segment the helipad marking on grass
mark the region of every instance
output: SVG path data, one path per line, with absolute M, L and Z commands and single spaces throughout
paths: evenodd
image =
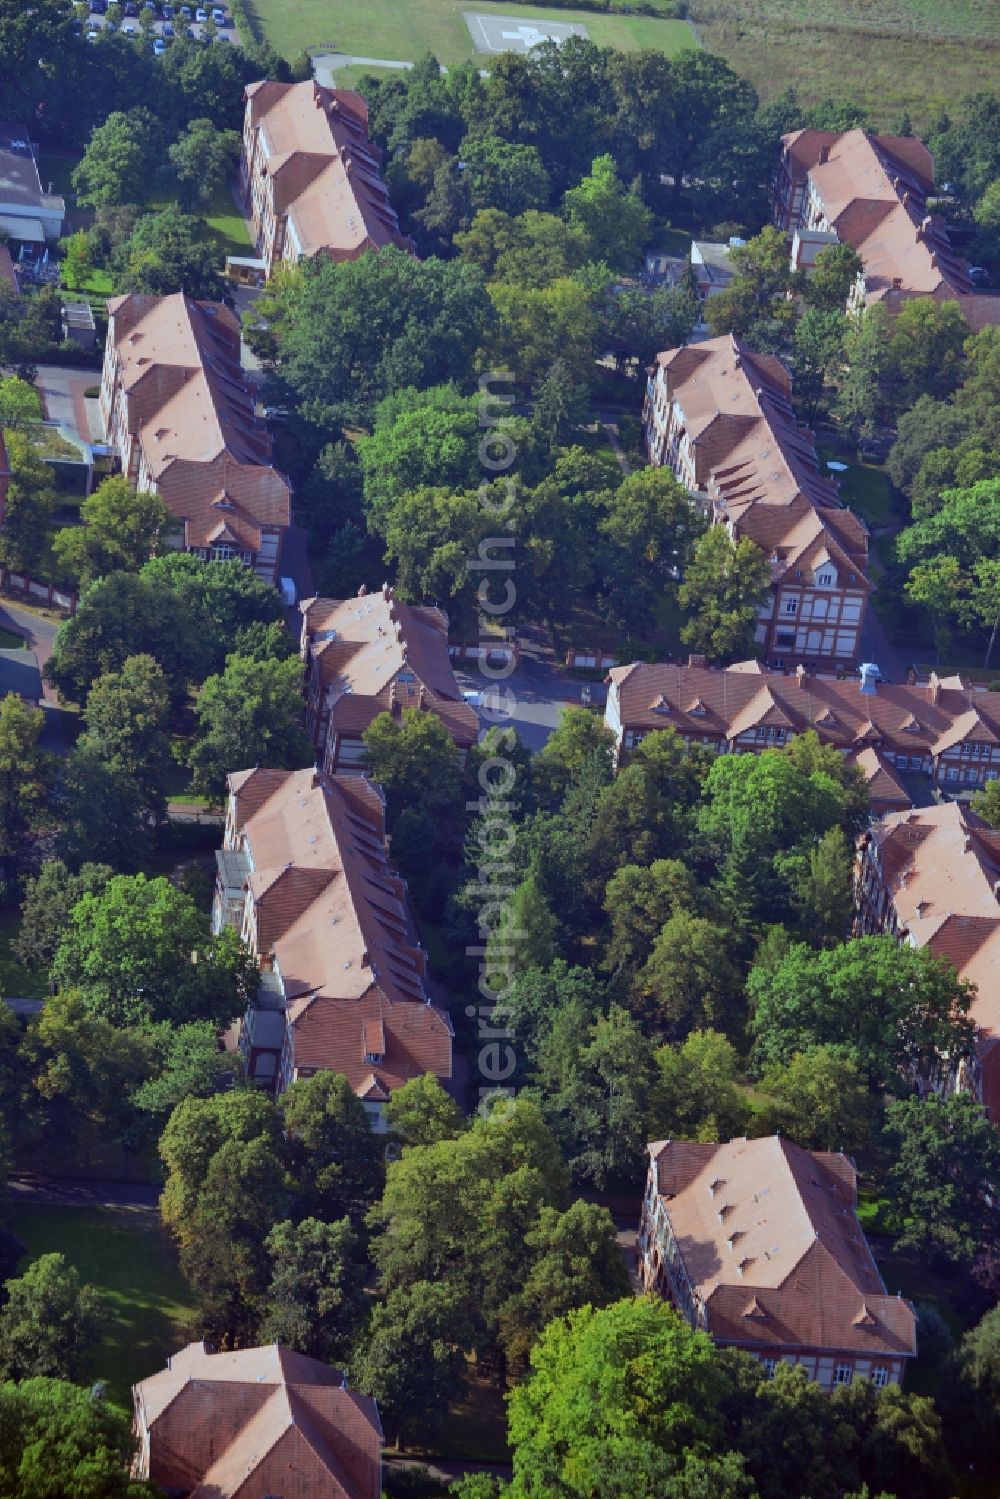
M 511 16 L 465 12 L 464 17 L 477 51 L 495 53 L 506 51 L 526 52 L 550 39 L 559 45 L 572 36 L 588 37 L 586 26 L 534 17 L 527 21 Z

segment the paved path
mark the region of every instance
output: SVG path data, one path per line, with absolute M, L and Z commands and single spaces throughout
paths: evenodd
M 54 1205 L 91 1207 L 116 1206 L 152 1211 L 158 1207 L 161 1188 L 153 1184 L 73 1180 L 27 1175 L 11 1175 L 8 1181 L 8 1192 L 14 1202 L 36 1202 Z
M 600 427 L 604 433 L 624 475 L 628 476 L 631 472 L 631 467 L 619 440 L 618 429 L 618 424 L 610 418 L 606 412 L 602 412 L 597 415 Z

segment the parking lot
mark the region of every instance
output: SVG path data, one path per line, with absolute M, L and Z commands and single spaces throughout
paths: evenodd
M 96 37 L 105 29 L 117 30 L 138 40 L 148 39 L 150 46 L 158 38 L 168 46 L 173 38 L 185 36 L 197 40 L 213 34 L 217 42 L 239 45 L 239 37 L 227 5 L 211 5 L 205 6 L 165 3 L 143 4 L 138 0 L 129 0 L 117 7 L 122 13 L 120 21 L 113 25 L 107 20 L 108 0 L 91 0 L 91 10 L 83 25 L 84 33 Z M 152 25 L 141 23 L 140 14 L 144 8 L 153 18 Z M 214 11 L 219 11 L 220 18 L 211 21 Z M 201 22 L 197 18 L 199 14 L 205 18 Z

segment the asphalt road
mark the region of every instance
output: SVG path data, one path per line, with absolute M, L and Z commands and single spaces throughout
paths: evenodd
M 589 690 L 591 706 L 603 706 L 607 690 L 602 683 L 585 683 L 569 676 L 538 638 L 523 639 L 519 663 L 512 673 L 496 682 L 480 671 L 474 662 L 456 662 L 456 676 L 463 690 L 487 692 L 495 687 L 509 690 L 514 699 L 514 712 L 508 721 L 516 728 L 523 743 L 534 752 L 540 749 L 557 726 L 565 707 L 582 705 L 584 689 Z

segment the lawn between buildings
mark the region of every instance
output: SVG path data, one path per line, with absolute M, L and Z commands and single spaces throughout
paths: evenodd
M 101 1337 L 87 1370 L 87 1378 L 106 1381 L 111 1399 L 126 1410 L 132 1410 L 131 1385 L 163 1368 L 167 1357 L 197 1335 L 197 1314 L 191 1290 L 181 1273 L 169 1241 L 154 1210 L 119 1206 L 83 1207 L 28 1203 L 15 1205 L 9 1227 L 25 1242 L 27 1252 L 19 1271 L 43 1253 L 59 1252 L 78 1271 L 83 1281 L 97 1287 L 106 1297 L 107 1309 Z
M 616 15 L 521 5 L 504 0 L 494 5 L 468 0 L 372 0 L 362 8 L 347 0 L 249 0 L 248 6 L 257 29 L 279 53 L 290 60 L 308 49 L 333 50 L 349 55 L 400 61 L 416 61 L 430 50 L 445 65 L 456 65 L 474 58 L 485 68 L 490 54 L 476 52 L 463 12 L 483 11 L 516 17 L 519 23 L 533 18 L 582 25 L 594 43 L 623 50 L 656 49 L 671 55 L 698 44 L 694 32 L 686 22 L 647 17 Z

